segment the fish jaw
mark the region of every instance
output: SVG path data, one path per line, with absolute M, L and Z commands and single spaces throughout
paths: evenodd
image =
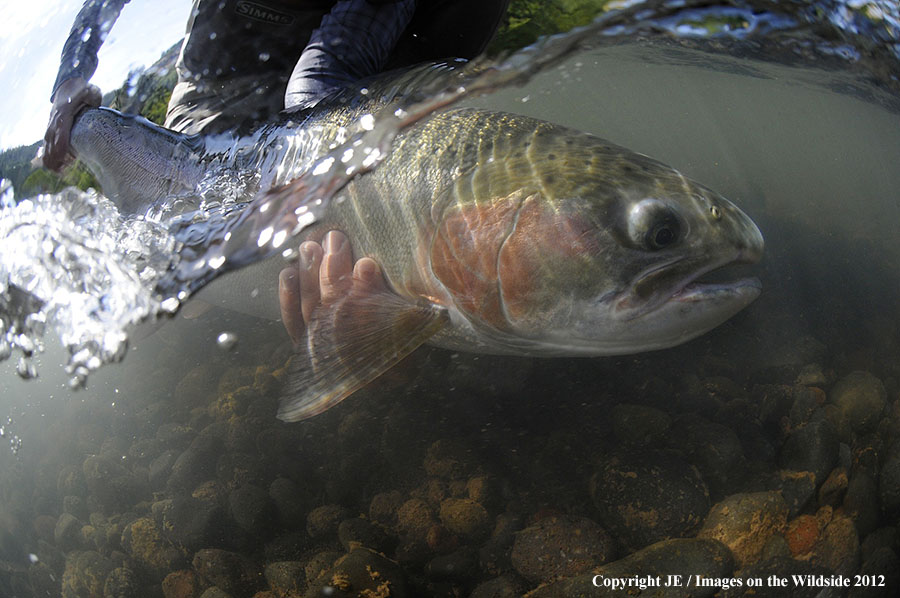
M 615 299 L 613 309 L 615 317 L 624 321 L 641 318 L 668 304 L 682 304 L 681 311 L 685 311 L 684 304 L 695 304 L 692 311 L 705 309 L 707 303 L 711 312 L 718 310 L 729 313 L 731 302 L 739 306 L 732 314 L 748 304 L 760 294 L 761 282 L 754 278 L 722 282 L 700 282 L 703 276 L 740 264 L 757 264 L 763 257 L 764 239 L 758 227 L 744 212 L 722 197 L 716 197 L 715 204 L 717 217 L 687 225 L 686 228 L 703 229 L 704 237 L 703 242 L 689 242 L 669 259 L 662 259 L 639 273 Z
M 585 314 L 565 335 L 555 335 L 550 344 L 563 343 L 574 353 L 599 355 L 626 354 L 670 348 L 700 336 L 723 323 L 752 303 L 761 293 L 762 286 L 759 278 L 749 277 L 726 280 L 702 280 L 709 274 L 727 276 L 730 268 L 743 264 L 756 264 L 762 259 L 764 247 L 763 236 L 754 222 L 738 208 L 723 198 L 717 196 L 715 205 L 727 215 L 727 222 L 719 223 L 721 230 L 706 230 L 704 242 L 692 248 L 690 244 L 669 259 L 662 259 L 641 272 L 619 293 L 607 293 L 595 299 L 593 304 L 576 307 L 573 311 Z M 703 223 L 695 222 L 693 227 L 698 230 Z
M 616 302 L 609 306 L 610 318 L 603 326 L 607 331 L 606 340 L 600 354 L 626 354 L 670 348 L 702 335 L 723 323 L 748 306 L 761 294 L 762 285 L 758 278 L 750 277 L 724 283 L 706 283 L 690 282 L 651 310 L 640 314 L 626 313 Z

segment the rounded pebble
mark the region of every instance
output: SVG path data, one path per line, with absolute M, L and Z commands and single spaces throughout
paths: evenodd
M 611 560 L 615 555 L 615 545 L 613 539 L 605 530 L 592 520 L 583 517 L 565 516 L 551 516 L 542 519 L 533 525 L 517 533 L 512 547 L 511 562 L 516 571 L 525 578 L 536 583 L 551 581 L 563 577 L 569 577 L 583 573 Z
M 665 538 L 685 536 L 697 529 L 709 508 L 709 495 L 698 470 L 669 451 L 652 451 L 611 457 L 603 461 L 590 481 L 590 492 L 603 526 L 629 548 L 636 549 Z

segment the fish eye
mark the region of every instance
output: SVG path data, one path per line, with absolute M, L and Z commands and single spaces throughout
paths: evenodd
M 655 199 L 645 199 L 633 204 L 628 213 L 628 234 L 634 246 L 652 251 L 660 250 L 671 246 L 679 241 L 681 237 L 681 223 L 672 208 L 663 202 Z
M 646 243 L 649 248 L 656 250 L 662 249 L 671 245 L 678 239 L 678 229 L 677 222 L 667 220 L 660 223 L 651 230 L 647 237 Z

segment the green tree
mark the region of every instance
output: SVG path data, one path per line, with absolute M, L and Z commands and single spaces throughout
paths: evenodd
M 40 168 L 33 171 L 24 181 L 20 188 L 16 188 L 16 193 L 17 197 L 29 197 L 43 193 L 56 193 L 63 189 L 65 185 L 60 177 L 51 171 L 43 168 Z
M 154 123 L 162 125 L 165 121 L 169 100 L 172 92 L 171 88 L 161 87 L 155 87 L 144 103 L 140 111 L 140 114 Z
M 507 8 L 506 21 L 501 27 L 488 49 L 488 54 L 495 55 L 501 52 L 517 50 L 536 41 L 540 36 L 568 31 L 574 27 L 587 24 L 604 11 L 609 0 L 512 0 Z
M 66 187 L 75 187 L 84 191 L 90 188 L 100 190 L 99 183 L 82 162 L 76 161 L 60 175 L 44 168 L 35 169 L 24 181 L 20 188 L 16 188 L 16 197 L 27 197 L 42 193 L 57 193 Z

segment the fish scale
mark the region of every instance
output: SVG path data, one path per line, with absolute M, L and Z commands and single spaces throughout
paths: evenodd
M 535 356 L 614 355 L 677 346 L 720 324 L 757 297 L 760 284 L 754 279 L 712 284 L 697 281 L 706 272 L 734 263 L 759 261 L 763 248 L 763 237 L 751 219 L 728 200 L 664 164 L 588 134 L 529 117 L 481 109 L 460 108 L 443 111 L 400 132 L 383 162 L 371 172 L 353 178 L 327 206 L 323 218 L 303 234 L 317 240 L 329 229 L 341 229 L 350 238 L 355 257 L 370 256 L 381 264 L 389 290 L 365 293 L 354 290 L 330 304 L 317 306 L 308 329 L 306 358 L 295 359 L 278 416 L 291 421 L 318 414 L 369 382 L 424 342 L 459 350 Z M 198 169 L 245 182 L 247 198 L 258 194 L 257 186 L 283 183 L 312 165 L 317 157 L 340 142 L 363 115 L 374 113 L 403 88 L 394 77 L 370 83 L 367 97 L 322 104 L 309 112 L 269 125 L 247 138 L 187 138 L 107 111 L 88 115 L 102 130 L 131 126 L 129 136 L 92 134 L 81 118 L 73 135 L 73 146 L 102 175 L 133 202 L 129 189 L 188 188 Z M 219 287 L 233 292 L 248 277 L 254 285 L 274 287 L 281 262 L 270 260 L 267 267 L 227 274 Z M 134 153 L 143 131 L 152 142 Z M 297 208 L 312 198 L 296 196 Z M 147 205 L 167 199 L 146 196 Z M 416 79 L 407 73 L 399 81 Z

